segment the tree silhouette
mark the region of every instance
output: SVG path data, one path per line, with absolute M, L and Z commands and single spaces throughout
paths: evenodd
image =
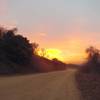
M 99 50 L 91 46 L 92 47 L 87 48 L 86 51 L 88 55 L 88 61 L 92 63 L 98 63 L 99 61 L 100 55 Z
M 38 44 L 34 42 L 35 43 L 32 43 L 33 48 L 33 52 L 36 56 L 37 55 L 37 51 L 39 46 L 39 44 Z
M 92 46 L 88 48 L 87 47 L 86 52 L 88 55 L 87 61 L 84 68 L 86 70 L 84 71 L 91 72 L 100 72 L 100 51 L 94 47 Z
M 34 54 L 34 52 L 37 47 L 36 43 L 33 44 L 29 42 L 29 40 L 25 37 L 24 37 L 21 35 L 17 35 L 16 33 L 17 29 L 8 30 L 4 29 L 1 28 L 0 33 L 1 34 L 0 37 L 0 63 L 4 63 L 4 64 L 8 62 L 12 63 L 11 64 L 13 63 L 19 66 L 14 70 L 18 70 L 22 68 L 22 67 L 26 67 L 30 66 L 31 62 L 33 62 L 32 58 Z M 7 66 L 9 66 L 8 64 Z

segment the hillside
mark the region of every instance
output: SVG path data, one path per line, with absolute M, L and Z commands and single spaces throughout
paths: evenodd
M 41 73 L 46 72 L 57 71 L 62 70 L 66 70 L 68 68 L 67 64 L 62 62 L 58 60 L 50 60 L 46 58 L 42 57 L 36 55 L 36 56 L 33 57 L 33 62 L 34 68 L 36 71 L 37 72 Z

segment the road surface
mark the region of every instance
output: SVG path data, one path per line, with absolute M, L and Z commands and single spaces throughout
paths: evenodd
M 76 86 L 77 86 L 75 78 L 75 74 L 76 70 L 65 70 L 67 71 L 62 71 L 47 73 L 43 74 L 31 75 L 18 76 L 8 77 L 0 77 L 0 100 L 81 100 L 81 96 L 79 91 Z

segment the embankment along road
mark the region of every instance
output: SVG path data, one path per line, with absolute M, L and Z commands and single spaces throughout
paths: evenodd
M 65 70 L 67 71 L 62 71 L 46 73 L 42 74 L 28 75 L 20 76 L 4 77 L 0 77 L 0 100 L 80 100 L 81 98 L 80 92 L 79 91 L 76 86 L 77 86 L 75 78 L 75 74 L 76 70 Z

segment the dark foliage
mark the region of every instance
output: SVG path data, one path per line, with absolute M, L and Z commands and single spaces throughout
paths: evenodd
M 91 72 L 100 73 L 100 51 L 97 49 L 91 46 L 91 48 L 90 46 L 87 50 L 86 48 L 86 54 L 87 52 L 88 56 L 86 64 L 82 67 L 82 71 L 89 72 Z
M 16 29 L 10 30 L 6 30 L 2 28 L 1 27 L 0 34 L 0 64 L 3 66 L 0 66 L 2 70 L 3 69 L 5 68 L 5 70 L 8 69 L 6 70 L 11 69 L 11 70 L 13 69 L 15 71 L 19 71 L 21 69 L 27 67 L 25 66 L 30 66 L 32 61 L 33 53 L 36 47 L 37 46 L 35 46 L 28 41 L 30 40 L 26 40 L 28 39 L 20 35 L 16 35 L 15 32 L 16 34 Z M 9 66 L 11 68 L 8 68 Z M 7 65 L 8 67 L 6 67 Z

